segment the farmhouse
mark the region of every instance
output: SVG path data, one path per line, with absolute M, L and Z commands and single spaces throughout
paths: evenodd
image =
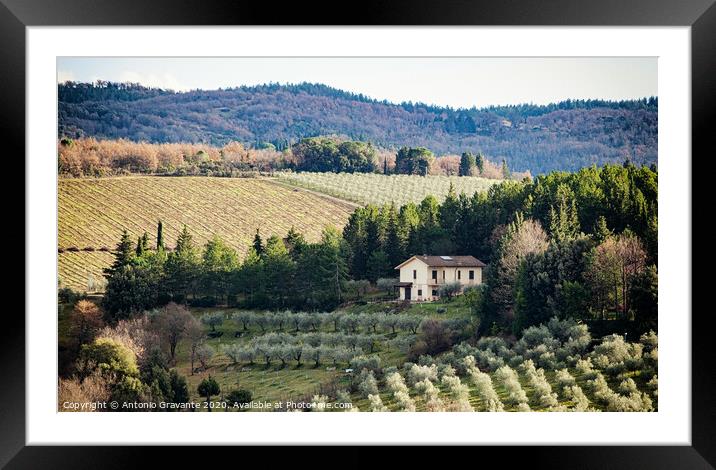
M 482 283 L 482 269 L 487 265 L 472 256 L 424 256 L 413 256 L 396 267 L 400 271 L 399 282 L 395 285 L 398 289 L 398 299 L 413 301 L 431 301 L 439 299 L 439 290 L 441 286 L 452 283 L 459 283 L 462 291 L 466 286 L 478 285 Z

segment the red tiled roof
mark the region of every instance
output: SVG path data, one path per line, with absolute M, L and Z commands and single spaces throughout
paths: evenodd
M 441 267 L 484 267 L 487 265 L 473 256 L 427 256 L 429 255 L 419 256 L 417 255 L 412 257 L 420 260 L 430 266 Z M 399 269 L 405 262 L 395 268 Z

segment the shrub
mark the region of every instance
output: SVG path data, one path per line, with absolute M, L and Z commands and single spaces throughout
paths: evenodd
M 438 295 L 441 297 L 447 298 L 448 300 L 453 298 L 455 296 L 460 293 L 461 289 L 461 284 L 458 282 L 451 282 L 440 286 L 438 290 Z
M 623 337 L 615 334 L 605 337 L 599 345 L 595 346 L 594 350 L 591 356 L 596 367 L 614 376 L 627 370 L 634 370 L 641 369 L 643 365 L 642 355 L 643 349 L 643 345 L 639 343 L 629 343 L 625 342 Z
M 441 382 L 447 389 L 450 396 L 451 400 L 447 407 L 447 411 L 474 411 L 469 402 L 469 388 L 464 384 L 462 384 L 459 377 L 452 375 L 443 375 Z
M 486 411 L 493 412 L 499 412 L 504 411 L 504 406 L 499 397 L 494 389 L 491 377 L 487 374 L 480 371 L 476 367 L 470 371 L 470 376 L 476 388 L 476 392 L 484 404 Z
M 396 278 L 379 278 L 376 282 L 376 287 L 381 290 L 386 294 L 392 294 L 394 289 L 395 284 L 400 280 Z
M 324 412 L 326 409 L 328 398 L 326 395 L 314 395 L 311 401 L 311 411 Z
M 402 376 L 397 372 L 395 372 L 386 377 L 386 386 L 393 394 L 393 396 L 401 410 L 402 411 L 415 411 L 415 403 L 409 395 L 409 391 Z
M 250 391 L 243 389 L 237 389 L 231 391 L 226 397 L 226 399 L 228 406 L 238 409 L 240 411 L 244 411 L 252 400 L 252 394 Z
M 558 386 L 562 389 L 565 387 L 571 386 L 576 384 L 575 378 L 571 375 L 567 369 L 560 369 L 555 372 L 555 378 Z
M 445 411 L 445 407 L 443 402 L 439 397 L 440 392 L 438 388 L 434 386 L 431 380 L 425 379 L 414 385 L 415 390 L 419 393 L 423 395 L 427 411 L 434 412 Z
M 366 356 L 360 355 L 352 358 L 350 362 L 351 368 L 358 371 L 362 371 L 363 369 L 367 369 L 374 372 L 379 372 L 381 365 L 381 360 L 379 356 L 375 355 Z
M 360 374 L 359 378 L 359 382 L 358 389 L 362 395 L 368 397 L 370 400 L 370 395 L 378 395 L 378 384 L 373 371 L 367 369 L 363 369 Z
M 654 397 L 658 397 L 658 379 L 657 375 L 655 375 L 647 382 L 647 386 L 652 390 L 652 393 Z
M 496 379 L 500 381 L 508 393 L 507 403 L 517 406 L 519 411 L 529 411 L 530 409 L 527 403 L 528 402 L 527 397 L 519 382 L 517 374 L 513 369 L 508 366 L 502 366 L 496 371 L 495 375 Z
M 557 394 L 552 392 L 552 389 L 545 377 L 543 369 L 536 370 L 533 361 L 529 359 L 523 363 L 523 368 L 530 384 L 533 387 L 535 396 L 535 402 L 540 406 L 549 408 L 556 407 L 558 404 Z
M 578 412 L 591 411 L 596 411 L 589 409 L 589 401 L 579 385 L 575 385 L 564 386 L 564 392 L 566 397 L 573 402 L 574 405 L 573 410 Z
M 390 410 L 383 405 L 382 401 L 380 397 L 377 393 L 373 394 L 369 394 L 367 397 L 369 401 L 370 405 L 370 412 L 386 412 Z
M 418 382 L 425 380 L 436 381 L 438 377 L 438 373 L 437 366 L 434 364 L 430 366 L 420 366 L 413 363 L 407 372 L 408 379 L 410 383 L 414 385 Z

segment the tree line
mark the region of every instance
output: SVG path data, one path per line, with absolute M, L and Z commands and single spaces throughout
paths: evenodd
M 310 310 L 331 309 L 345 300 L 348 277 L 346 263 L 346 245 L 338 231 L 330 226 L 324 229 L 321 241 L 309 244 L 293 227 L 283 239 L 273 234 L 264 242 L 258 230 L 245 258 L 241 262 L 235 250 L 216 235 L 202 248 L 196 246 L 188 228 L 184 226 L 171 252 L 164 247 L 161 221 L 158 225 L 156 244 L 150 244 L 146 233 L 135 242 L 124 232 L 114 252 L 114 263 L 104 271 L 108 281 L 103 302 L 105 310 L 112 320 L 117 320 L 165 304 L 169 301 L 188 302 L 195 306 L 212 306 L 220 303 L 251 308 L 281 309 L 290 308 Z
M 350 255 L 348 267 L 351 278 L 375 280 L 393 275 L 395 266 L 414 254 L 449 254 L 472 255 L 490 264 L 484 277 L 486 287 L 477 306 L 484 316 L 483 328 L 521 329 L 545 321 L 554 315 L 608 317 L 610 313 L 628 316 L 638 310 L 645 321 L 654 323 L 656 312 L 656 276 L 658 220 L 656 169 L 627 164 L 587 168 L 575 173 L 556 172 L 528 181 L 511 181 L 492 186 L 488 191 L 472 195 L 449 193 L 442 205 L 430 195 L 419 204 L 372 206 L 356 209 L 342 232 Z
M 536 174 L 557 170 L 575 170 L 594 163 L 601 164 L 619 162 L 628 156 L 643 165 L 657 161 L 658 98 L 614 102 L 599 100 L 572 100 L 546 105 L 495 106 L 481 109 L 458 109 L 415 103 L 394 104 L 378 101 L 318 84 L 265 85 L 208 91 L 196 90 L 180 93 L 105 82 L 100 84 L 59 83 L 58 135 L 73 138 L 125 139 L 155 143 L 208 143 L 220 147 L 232 141 L 239 141 L 246 146 L 258 149 L 269 147 L 281 152 L 305 138 L 326 135 L 339 135 L 354 141 L 369 141 L 380 147 L 396 150 L 403 146 L 425 147 L 438 154 L 452 154 L 480 149 L 498 161 L 505 158 L 511 168 Z

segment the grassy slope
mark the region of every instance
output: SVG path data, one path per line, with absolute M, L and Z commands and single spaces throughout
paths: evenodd
M 393 202 L 398 206 L 412 201 L 418 203 L 428 195 L 432 194 L 442 201 L 447 194 L 451 183 L 453 184 L 457 193 L 465 192 L 468 196 L 478 191 L 488 190 L 490 186 L 500 181 L 480 177 L 434 176 L 389 175 L 358 173 L 349 174 L 321 173 L 311 173 L 307 172 L 293 173 L 286 172 L 278 174 L 278 179 L 289 184 L 364 204 L 370 203 L 380 205 Z
M 352 203 L 273 183 L 268 179 L 241 179 L 198 177 L 123 177 L 99 179 L 60 179 L 58 187 L 58 248 L 114 248 L 122 232 L 126 228 L 134 240 L 146 230 L 154 242 L 157 221 L 161 219 L 164 224 L 164 236 L 166 245 L 173 246 L 183 224 L 187 225 L 197 244 L 204 244 L 215 232 L 243 255 L 247 249 L 258 227 L 265 239 L 273 233 L 283 237 L 292 225 L 310 240 L 317 240 L 326 224 L 341 228 L 355 207 Z M 111 262 L 111 254 L 107 252 L 65 252 L 58 255 L 60 277 L 62 284 L 85 291 L 89 274 L 101 279 L 101 269 Z

